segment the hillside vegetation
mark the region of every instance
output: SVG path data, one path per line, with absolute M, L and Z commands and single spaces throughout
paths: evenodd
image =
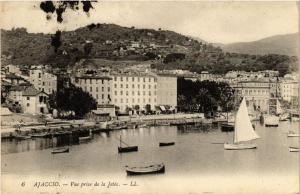
M 225 73 L 231 70 L 238 70 L 255 71 L 268 69 L 273 70 L 279 70 L 281 74 L 297 70 L 297 58 L 290 56 L 274 54 L 264 55 L 254 55 L 223 52 L 221 48 L 216 47 L 211 44 L 200 42 L 189 37 L 168 30 L 139 29 L 124 27 L 112 24 L 93 24 L 71 31 L 62 32 L 58 31 L 56 34 L 28 33 L 25 29 L 1 30 L 2 52 L 2 65 L 11 63 L 23 67 L 39 64 L 48 64 L 54 67 L 58 67 L 63 68 L 72 66 L 80 61 L 88 59 L 104 59 L 112 61 L 138 61 L 157 60 L 153 63 L 152 68 L 163 69 L 176 69 L 178 68 L 198 72 L 205 70 L 215 73 Z M 136 48 L 132 45 L 139 43 Z

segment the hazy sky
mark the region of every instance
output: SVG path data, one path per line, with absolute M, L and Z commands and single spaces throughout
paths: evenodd
M 169 1 L 161 2 L 132 1 L 122 2 L 109 2 L 101 1 L 94 4 L 94 8 L 88 17 L 84 12 L 75 12 L 71 10 L 63 14 L 64 22 L 58 25 L 55 18 L 47 22 L 45 13 L 39 9 L 39 2 L 26 2 L 28 3 L 15 2 L 3 3 L 1 9 L 1 28 L 10 29 L 13 27 L 26 27 L 29 32 L 35 32 L 54 33 L 57 29 L 66 30 L 71 30 L 92 23 L 113 23 L 124 26 L 134 26 L 137 28 L 151 28 L 156 29 L 161 28 L 175 31 L 185 35 L 189 35 L 201 38 L 210 42 L 227 43 L 245 41 L 251 41 L 274 35 L 298 32 L 298 5 L 294 2 L 194 2 L 173 2 Z

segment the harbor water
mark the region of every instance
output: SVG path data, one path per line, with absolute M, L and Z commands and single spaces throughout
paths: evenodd
M 164 163 L 166 167 L 166 174 L 134 177 L 141 186 L 140 188 L 147 188 L 150 192 L 156 190 L 149 185 L 159 183 L 166 186 L 173 179 L 182 181 L 182 187 L 189 188 L 191 192 L 199 186 L 198 180 L 205 191 L 218 192 L 217 188 L 208 184 L 212 180 L 219 183 L 218 189 L 222 189 L 222 183 L 229 181 L 232 185 L 232 190 L 243 185 L 239 183 L 240 177 L 249 178 L 248 186 L 253 188 L 250 184 L 259 184 L 269 189 L 274 189 L 291 192 L 296 192 L 299 188 L 298 184 L 299 164 L 299 153 L 289 152 L 289 146 L 299 147 L 299 137 L 288 138 L 287 133 L 291 130 L 297 132 L 299 128 L 299 122 L 280 122 L 279 127 L 265 127 L 259 123 L 255 123 L 255 130 L 261 138 L 254 141 L 257 145 L 257 149 L 245 150 L 224 150 L 223 142 L 233 142 L 233 132 L 222 132 L 217 126 L 160 126 L 147 128 L 131 129 L 94 134 L 92 140 L 84 143 L 73 142 L 72 137 L 40 138 L 24 140 L 2 140 L 1 147 L 2 161 L 1 165 L 2 175 L 9 178 L 14 177 L 36 176 L 41 177 L 115 177 L 127 179 L 125 166 L 139 166 L 154 163 Z M 126 144 L 138 146 L 138 152 L 125 153 L 119 154 L 117 148 L 120 143 L 120 135 Z M 70 152 L 62 154 L 51 154 L 53 147 L 69 145 Z M 175 142 L 174 146 L 159 147 L 159 142 Z M 172 188 L 179 192 L 181 187 L 177 185 Z M 228 185 L 223 185 L 229 191 Z M 274 182 L 269 178 L 274 177 Z

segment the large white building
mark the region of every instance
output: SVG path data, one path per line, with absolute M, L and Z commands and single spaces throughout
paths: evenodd
M 290 80 L 282 80 L 282 82 L 280 84 L 280 89 L 281 97 L 285 100 L 289 102 L 295 101 L 295 100 L 297 101 L 299 97 L 299 83 L 298 81 Z
M 88 75 L 81 76 L 77 76 L 71 80 L 76 86 L 80 87 L 85 91 L 91 94 L 97 101 L 98 105 L 113 104 L 120 108 L 121 113 L 127 109 L 135 109 L 139 106 L 139 110 L 145 110 L 146 105 L 150 105 L 151 109 L 154 110 L 156 106 L 162 106 L 166 105 L 174 107 L 178 106 L 177 105 L 177 78 L 163 75 L 150 74 L 138 73 L 111 73 L 113 74 L 102 76 L 96 75 L 86 76 Z
M 142 111 L 148 103 L 153 110 L 157 102 L 157 80 L 156 76 L 151 75 L 147 74 L 116 74 L 112 76 L 113 80 L 112 81 L 113 85 L 112 94 L 112 103 L 119 107 L 121 111 L 127 108 L 134 108 L 138 105 Z
M 40 91 L 42 91 L 48 94 L 50 94 L 56 91 L 57 91 L 57 76 L 47 72 L 40 66 L 36 66 L 38 67 L 33 67 L 30 71 L 29 78 L 29 82 L 36 88 Z

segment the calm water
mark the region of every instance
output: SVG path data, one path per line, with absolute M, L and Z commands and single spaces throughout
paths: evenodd
M 287 138 L 287 131 L 292 130 L 297 131 L 299 127 L 299 122 L 292 122 L 281 122 L 279 127 L 272 127 L 266 128 L 258 123 L 255 123 L 257 133 L 261 138 L 256 141 L 259 149 L 237 151 L 223 150 L 223 142 L 231 142 L 233 138 L 233 132 L 227 133 L 222 132 L 217 128 L 212 128 L 208 131 L 193 127 L 185 127 L 167 126 L 117 131 L 106 133 L 94 134 L 93 139 L 89 142 L 70 146 L 70 153 L 51 155 L 52 146 L 55 146 L 72 143 L 70 139 L 41 139 L 17 141 L 3 140 L 1 145 L 2 161 L 1 165 L 2 174 L 13 175 L 35 175 L 46 176 L 51 175 L 80 176 L 84 176 L 112 174 L 119 177 L 127 177 L 123 166 L 146 164 L 154 162 L 163 162 L 166 166 L 166 173 L 158 177 L 187 176 L 223 176 L 227 175 L 232 176 L 240 174 L 259 177 L 265 175 L 284 175 L 294 179 L 298 177 L 299 167 L 299 157 L 298 153 L 289 153 L 288 146 L 299 146 L 299 138 Z M 122 135 L 122 140 L 131 145 L 139 145 L 139 151 L 130 153 L 118 154 L 117 149 L 120 135 Z M 176 145 L 167 147 L 159 147 L 158 144 L 164 141 L 175 141 Z

